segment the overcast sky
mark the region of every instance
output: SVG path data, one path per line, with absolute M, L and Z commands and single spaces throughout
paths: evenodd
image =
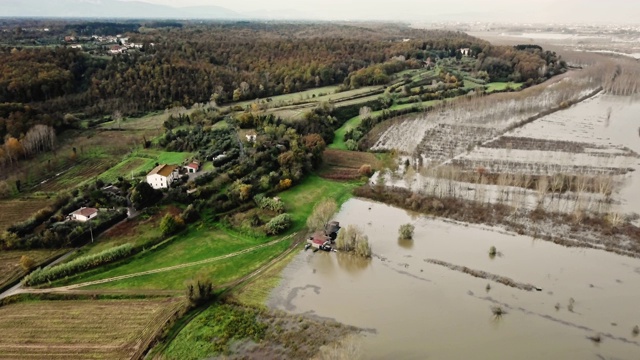
M 423 18 L 430 21 L 434 18 L 446 20 L 463 20 L 468 21 L 478 17 L 478 20 L 532 22 L 594 22 L 605 23 L 628 22 L 640 22 L 640 0 L 292 0 L 178 0 L 137 0 L 172 6 L 215 5 L 243 13 L 268 11 L 274 13 L 284 11 L 287 15 L 296 14 L 317 18 L 337 20 L 346 19 L 392 19 L 417 20 Z

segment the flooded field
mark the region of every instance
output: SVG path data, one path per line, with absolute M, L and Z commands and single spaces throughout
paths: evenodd
M 379 359 L 397 358 L 408 359 L 569 359 L 640 359 L 640 338 L 633 334 L 633 327 L 640 324 L 640 313 L 637 308 L 638 292 L 640 288 L 640 260 L 616 255 L 602 251 L 567 248 L 550 243 L 489 228 L 455 223 L 420 216 L 383 204 L 352 198 L 335 217 L 344 226 L 351 224 L 361 227 L 369 237 L 375 256 L 370 260 L 354 258 L 346 254 L 301 252 L 283 273 L 283 281 L 270 297 L 269 306 L 293 313 L 326 317 L 365 329 L 362 345 L 364 358 Z M 518 283 L 531 284 L 541 291 L 521 290 L 430 263 L 426 261 L 437 260 L 509 278 Z M 409 222 L 416 226 L 414 240 L 398 241 L 398 226 Z M 496 317 L 492 312 L 493 306 L 499 306 L 507 313 Z M 497 248 L 499 255 L 491 259 L 488 254 L 491 245 Z M 599 342 L 588 339 L 599 335 Z
M 637 115 L 640 110 L 640 101 L 631 97 L 599 95 L 564 110 L 556 112 L 483 142 L 475 147 L 450 158 L 434 168 L 407 173 L 403 164 L 407 161 L 413 161 L 412 156 L 402 156 L 399 160 L 400 166 L 393 176 L 386 174 L 385 183 L 389 186 L 410 188 L 414 191 L 431 194 L 451 188 L 455 196 L 480 202 L 507 203 L 517 208 L 533 209 L 539 207 L 559 212 L 571 213 L 577 210 L 598 213 L 614 212 L 623 214 L 640 213 L 640 119 Z M 494 174 L 498 179 L 485 178 L 482 174 Z M 435 137 L 428 140 L 429 144 L 438 143 L 439 139 Z M 546 185 L 540 184 L 539 177 L 547 177 Z M 434 151 L 422 153 L 422 157 L 431 157 Z M 377 173 L 371 181 L 377 182 Z M 557 191 L 558 186 L 565 190 Z

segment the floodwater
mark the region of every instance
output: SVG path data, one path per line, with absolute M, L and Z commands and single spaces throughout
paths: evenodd
M 283 272 L 283 281 L 271 294 L 269 306 L 297 314 L 311 314 L 367 329 L 361 345 L 366 359 L 640 359 L 640 338 L 632 334 L 633 327 L 640 324 L 640 259 L 624 257 L 602 251 L 569 248 L 487 227 L 459 224 L 425 217 L 383 204 L 359 199 L 350 199 L 335 217 L 344 226 L 351 224 L 359 226 L 368 235 L 375 256 L 370 260 L 357 259 L 347 254 L 302 251 Z M 427 263 L 424 259 L 435 259 L 510 278 L 517 282 L 531 284 L 543 290 L 528 292 Z M 399 225 L 410 222 L 416 226 L 414 240 L 400 242 L 397 235 Z M 498 318 L 492 314 L 491 307 L 498 304 L 508 313 Z M 488 254 L 490 246 L 495 246 L 500 254 L 492 259 Z M 598 343 L 587 338 L 599 333 L 602 340 Z

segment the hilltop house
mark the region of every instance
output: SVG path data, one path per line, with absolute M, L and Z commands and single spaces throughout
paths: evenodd
M 98 214 L 98 210 L 94 208 L 84 207 L 81 208 L 73 212 L 69 215 L 71 219 L 72 220 L 84 222 L 96 217 Z
M 161 164 L 159 165 L 147 174 L 147 182 L 155 189 L 159 189 L 168 188 L 171 183 L 178 177 L 178 166 L 172 165 Z

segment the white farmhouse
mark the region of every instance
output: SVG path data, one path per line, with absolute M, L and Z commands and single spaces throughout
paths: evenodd
M 254 131 L 251 131 L 247 132 L 245 136 L 246 136 L 247 141 L 251 142 L 255 142 L 257 137 L 257 133 Z
M 75 211 L 70 214 L 71 219 L 77 221 L 85 222 L 97 216 L 98 214 L 98 210 L 94 208 L 84 207 L 81 208 Z
M 168 188 L 169 186 L 178 176 L 177 166 L 171 165 L 162 164 L 153 169 L 150 173 L 147 174 L 147 182 L 155 189 L 159 189 Z

